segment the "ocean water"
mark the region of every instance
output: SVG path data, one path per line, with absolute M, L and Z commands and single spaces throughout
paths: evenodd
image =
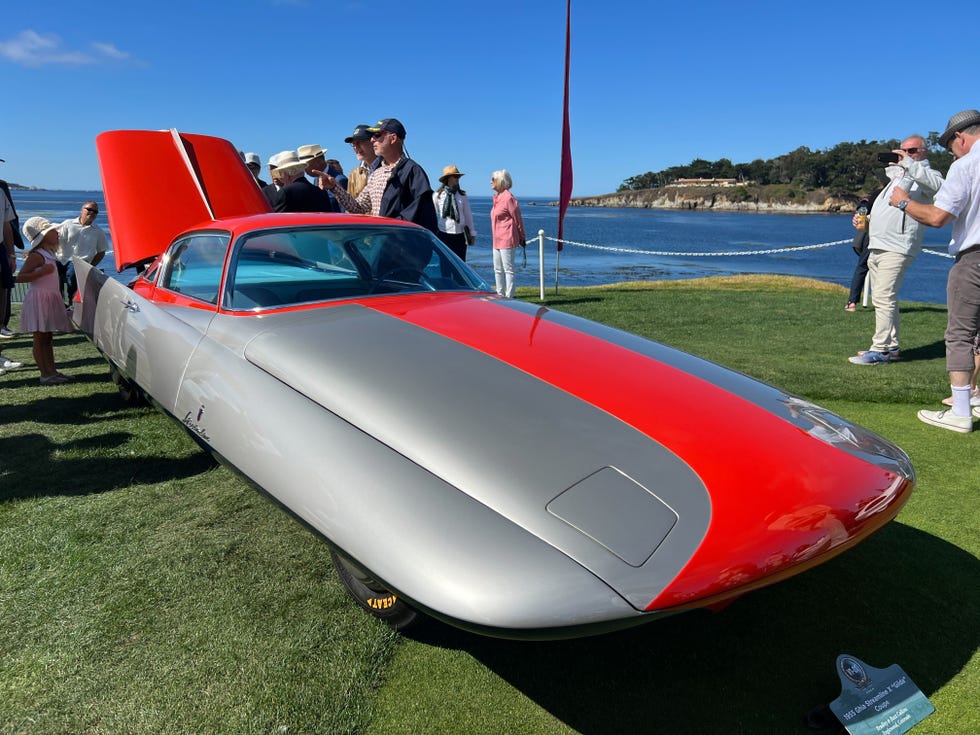
M 658 280 L 754 273 L 809 277 L 848 286 L 857 260 L 849 244 L 854 232 L 850 214 L 795 215 L 570 207 L 565 217 L 564 237 L 566 244 L 560 255 L 556 251 L 558 209 L 545 203 L 555 199 L 520 199 L 529 241 L 526 266 L 517 272 L 517 285 L 535 287 L 539 284 L 538 231 L 545 231 L 544 277 L 548 291 L 561 286 L 596 285 L 636 280 Z M 11 192 L 22 224 L 29 216 L 42 215 L 55 222 L 77 216 L 83 202 L 91 198 L 99 203 L 101 212 L 96 222 L 110 235 L 102 191 L 25 191 Z M 946 277 L 953 260 L 925 251 L 910 266 L 900 292 L 900 299 L 944 304 Z M 477 244 L 468 250 L 468 262 L 489 284 L 494 282 L 490 244 L 491 196 L 469 196 L 477 226 Z M 951 227 L 927 230 L 924 247 L 945 253 Z M 772 250 L 842 241 L 846 243 L 808 250 L 757 255 L 714 255 L 720 253 Z M 684 253 L 680 255 L 654 255 L 658 252 Z M 111 257 L 102 262 L 111 270 Z

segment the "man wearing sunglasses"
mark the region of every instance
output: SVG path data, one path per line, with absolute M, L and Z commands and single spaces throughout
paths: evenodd
M 421 166 L 407 155 L 404 144 L 406 133 L 401 121 L 389 117 L 366 129 L 371 136 L 372 149 L 376 158 L 371 166 L 366 185 L 355 198 L 338 186 L 335 178 L 324 171 L 317 171 L 320 187 L 333 192 L 341 206 L 349 213 L 366 214 L 401 219 L 418 224 L 438 235 L 438 223 L 429 178 Z
M 917 417 L 923 422 L 961 433 L 973 431 L 973 417 L 980 417 L 980 407 L 971 407 L 971 375 L 975 367 L 972 345 L 980 329 L 980 146 L 975 145 L 980 138 L 980 111 L 973 109 L 959 112 L 950 119 L 938 141 L 956 157 L 948 172 L 947 182 L 933 204 L 923 204 L 901 191 L 893 192 L 889 200 L 893 207 L 927 226 L 941 227 L 953 221 L 949 252 L 956 258 L 948 277 L 947 294 L 946 365 L 952 389 L 952 408 L 948 410 L 920 410 Z
M 103 259 L 107 250 L 107 239 L 103 230 L 94 222 L 99 213 L 98 203 L 88 200 L 82 206 L 79 217 L 63 221 L 59 226 L 59 248 L 58 257 L 59 269 L 63 274 L 63 282 L 67 289 L 67 304 L 70 308 L 77 289 L 77 283 L 72 257 L 78 257 L 96 267 Z
M 943 183 L 943 175 L 930 167 L 926 140 L 918 134 L 907 137 L 893 152 L 899 159 L 885 170 L 890 181 L 876 198 L 868 215 L 869 253 L 867 262 L 871 286 L 871 293 L 875 314 L 875 331 L 870 348 L 849 358 L 850 363 L 861 365 L 881 365 L 898 359 L 900 316 L 898 302 L 899 289 L 909 266 L 921 250 L 925 228 L 902 211 L 888 205 L 894 189 L 901 189 L 917 202 L 930 205 Z

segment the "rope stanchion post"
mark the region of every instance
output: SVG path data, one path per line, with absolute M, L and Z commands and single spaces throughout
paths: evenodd
M 539 249 L 539 286 L 540 292 L 539 301 L 545 301 L 545 272 L 544 251 L 545 231 L 541 228 L 538 233 Z

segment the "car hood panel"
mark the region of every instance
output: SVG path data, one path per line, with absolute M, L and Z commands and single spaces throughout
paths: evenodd
M 640 610 L 682 568 L 704 535 L 711 511 L 704 485 L 686 464 L 662 446 L 603 411 L 481 351 L 377 311 L 352 305 L 311 313 L 307 319 L 298 314 L 253 338 L 246 347 L 247 359 L 496 512 L 560 550 L 605 580 Z M 647 494 L 649 503 L 633 497 L 636 504 L 662 520 L 646 539 L 595 538 L 573 524 L 592 507 L 595 513 L 616 513 L 587 480 L 606 469 Z M 562 512 L 548 512 L 548 504 L 573 487 L 578 507 Z M 661 545 L 655 572 L 637 569 Z M 622 546 L 629 546 L 629 561 L 623 560 Z M 446 519 L 463 524 L 467 519 Z
M 645 340 L 627 346 L 559 324 L 565 316 L 525 305 L 515 307 L 489 298 L 431 296 L 414 299 L 385 299 L 271 316 L 245 347 L 246 359 L 588 568 L 641 610 L 659 597 L 662 605 L 677 605 L 728 583 L 730 563 L 749 564 L 724 548 L 708 555 L 688 577 L 698 582 L 664 598 L 663 592 L 701 547 L 720 502 L 733 517 L 723 519 L 714 543 L 722 546 L 758 527 L 760 537 L 779 548 L 745 548 L 744 556 L 787 559 L 784 546 L 827 547 L 826 517 L 857 513 L 853 487 L 875 486 L 879 491 L 894 484 L 894 476 L 811 437 L 762 403 L 786 396 L 755 381 Z M 801 534 L 767 529 L 774 519 L 813 506 L 816 496 L 829 505 Z M 750 435 L 771 435 L 773 444 L 810 458 L 811 469 L 796 475 L 797 466 L 776 457 Z M 711 366 L 749 398 L 670 364 L 670 360 Z M 863 531 L 853 523 L 829 542 L 843 545 Z M 706 425 L 716 424 L 724 442 L 705 446 Z M 737 581 L 743 584 L 775 571 L 759 565 Z M 733 416 L 739 416 L 739 431 L 725 431 Z M 738 502 L 744 492 L 753 492 L 752 502 Z M 631 529 L 619 538 L 617 529 Z

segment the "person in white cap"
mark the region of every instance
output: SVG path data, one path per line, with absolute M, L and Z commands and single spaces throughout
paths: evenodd
M 269 159 L 267 164 L 272 183 L 267 185 L 262 188 L 263 193 L 269 203 L 270 207 L 274 210 L 282 188 L 282 182 L 277 173 L 279 154 L 273 154 Z
M 261 170 L 261 160 L 258 154 L 254 152 L 246 152 L 244 158 L 246 166 L 252 174 L 261 190 L 269 184 L 260 178 L 259 174 Z
M 920 410 L 917 415 L 925 423 L 961 433 L 973 432 L 973 417 L 980 417 L 980 407 L 971 407 L 971 379 L 974 368 L 973 342 L 980 329 L 980 146 L 975 145 L 980 138 L 980 111 L 972 109 L 959 112 L 951 118 L 938 141 L 955 156 L 942 188 L 931 204 L 914 201 L 904 190 L 896 188 L 891 194 L 890 203 L 918 222 L 934 227 L 942 227 L 953 221 L 949 252 L 956 258 L 948 276 L 947 293 L 946 364 L 952 391 L 953 404 L 951 408 L 940 410 Z

